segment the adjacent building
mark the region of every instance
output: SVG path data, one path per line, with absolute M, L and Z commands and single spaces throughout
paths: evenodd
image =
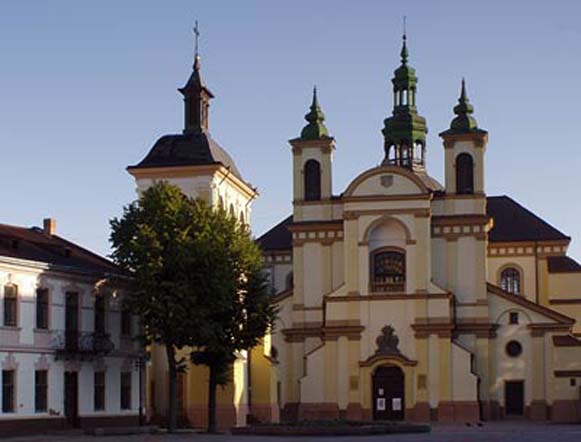
M 383 123 L 384 148 L 382 164 L 359 173 L 339 196 L 332 192 L 332 162 L 336 141 L 329 135 L 315 90 L 306 125 L 298 138 L 290 140 L 293 162 L 293 214 L 259 238 L 281 316 L 272 342 L 278 353 L 277 378 L 280 384 L 281 418 L 287 420 L 347 418 L 458 422 L 527 417 L 532 420 L 581 421 L 581 266 L 566 254 L 570 238 L 508 196 L 488 197 L 486 192 L 484 167 L 489 134 L 476 123 L 463 80 L 451 127 L 441 132 L 445 161 L 445 179 L 442 185 L 429 174 L 426 159 L 426 121 L 418 112 L 417 75 L 411 65 L 404 35 L 401 62 L 392 79 L 393 110 Z
M 110 278 L 122 276 L 118 268 L 109 261 L 57 235 L 54 220 L 45 219 L 43 228 L 0 225 L 0 363 L 1 367 L 0 416 L 0 435 L 68 428 L 136 424 L 140 401 L 140 374 L 137 362 L 141 360 L 140 344 L 134 338 L 138 334 L 136 318 L 122 306 L 123 293 L 110 284 Z

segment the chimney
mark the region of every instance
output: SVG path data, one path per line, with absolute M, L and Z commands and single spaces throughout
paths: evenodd
M 54 235 L 56 232 L 56 219 L 52 218 L 45 218 L 43 221 L 43 230 L 45 234 L 50 235 Z

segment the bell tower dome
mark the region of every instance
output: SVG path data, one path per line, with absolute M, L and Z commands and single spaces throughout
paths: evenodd
M 394 76 L 392 80 L 393 88 L 393 108 L 392 115 L 384 120 L 384 127 L 382 131 L 384 138 L 385 158 L 381 164 L 402 167 L 419 171 L 425 171 L 425 152 L 427 128 L 425 118 L 418 114 L 416 104 L 416 92 L 418 79 L 414 68 L 408 64 L 407 36 L 404 32 L 401 53 L 401 64 L 394 72 Z

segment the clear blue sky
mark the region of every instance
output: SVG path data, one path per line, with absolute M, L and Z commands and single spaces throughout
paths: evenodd
M 160 135 L 182 130 L 182 100 L 176 89 L 185 83 L 192 66 L 192 23 L 200 20 L 203 71 L 207 84 L 216 95 L 211 111 L 212 136 L 231 153 L 247 180 L 258 186 L 261 196 L 254 206 L 252 227 L 258 235 L 291 212 L 291 155 L 287 140 L 298 135 L 316 82 L 330 132 L 337 138 L 337 149 L 334 161 L 334 191 L 339 194 L 358 173 L 382 161 L 381 123 L 391 110 L 390 78 L 398 63 L 402 15 L 408 16 L 410 59 L 419 76 L 418 105 L 429 126 L 428 171 L 441 181 L 443 176 L 443 149 L 437 134 L 449 126 L 462 75 L 466 77 L 469 93 L 480 126 L 490 131 L 486 174 L 488 195 L 509 194 L 573 238 L 570 254 L 581 259 L 581 213 L 580 194 L 581 148 L 579 138 L 581 91 L 581 1 L 524 2 L 492 1 L 291 1 L 31 1 L 0 2 L 0 141 L 2 172 L 0 176 L 1 222 L 22 225 L 39 225 L 44 216 L 56 217 L 58 233 L 98 252 L 108 253 L 109 218 L 119 215 L 123 206 L 135 197 L 134 183 L 124 168 L 139 161 Z

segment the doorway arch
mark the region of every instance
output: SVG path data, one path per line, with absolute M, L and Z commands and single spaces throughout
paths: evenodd
M 388 364 L 377 367 L 374 371 L 372 377 L 372 392 L 373 420 L 403 420 L 405 415 L 405 375 L 402 369 L 395 365 Z

